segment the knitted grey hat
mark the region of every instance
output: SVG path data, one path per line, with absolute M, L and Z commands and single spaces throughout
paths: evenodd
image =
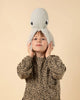
M 48 16 L 48 15 L 45 9 L 41 8 L 36 8 L 32 13 L 31 17 L 30 22 L 32 29 L 29 37 L 27 43 L 30 43 L 31 42 L 33 37 L 37 31 L 42 31 L 42 32 L 47 39 L 47 41 L 49 44 L 52 40 L 53 43 L 53 46 L 55 46 L 54 39 L 52 35 L 48 29 L 47 26 L 49 21 Z M 31 48 L 32 48 L 32 47 L 31 46 Z

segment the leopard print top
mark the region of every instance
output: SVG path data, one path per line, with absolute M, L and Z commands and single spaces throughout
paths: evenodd
M 63 76 L 65 71 L 66 71 L 66 68 L 62 61 L 59 57 L 60 56 L 53 55 L 48 56 L 46 59 L 45 57 L 43 58 L 38 57 L 34 56 L 33 58 L 29 56 L 24 57 L 20 63 L 18 64 L 17 68 L 17 72 L 19 76 L 21 79 L 25 79 L 26 85 L 26 86 L 23 98 L 22 100 L 60 100 L 60 78 L 61 80 Z

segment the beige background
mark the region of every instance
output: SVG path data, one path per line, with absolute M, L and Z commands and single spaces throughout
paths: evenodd
M 67 70 L 62 80 L 61 81 L 61 100 L 79 100 L 80 98 L 80 43 L 80 0 L 0 0 L 0 100 L 21 100 L 21 99 L 23 96 L 24 91 L 25 87 L 25 80 L 22 80 L 18 77 L 16 67 L 17 69 L 17 65 L 22 59 L 24 57 L 27 55 L 27 49 L 26 42 L 29 35 L 31 29 L 29 24 L 30 16 L 33 10 L 38 7 L 41 7 L 46 9 L 48 13 L 49 17 L 49 23 L 48 28 L 52 33 L 54 37 L 55 41 L 55 47 L 52 53 L 53 54 L 59 55 L 65 64 L 67 68 Z

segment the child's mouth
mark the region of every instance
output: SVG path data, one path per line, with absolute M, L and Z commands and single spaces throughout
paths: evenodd
M 37 44 L 36 46 L 43 46 L 41 44 Z
M 42 45 L 38 45 L 36 46 L 40 46 Z

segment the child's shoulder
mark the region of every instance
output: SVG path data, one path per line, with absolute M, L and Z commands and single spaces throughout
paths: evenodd
M 53 60 L 61 62 L 62 61 L 60 57 L 61 56 L 55 55 L 51 55 L 47 57 L 47 60 L 51 61 L 50 60 L 52 61 Z
M 50 58 L 59 59 L 61 58 L 57 55 L 50 55 Z
M 57 55 L 52 55 L 48 56 L 47 61 L 49 62 L 51 62 L 60 63 L 58 64 L 62 63 L 62 59 Z
M 49 55 L 52 57 L 58 57 L 60 56 L 53 54 L 55 55 Z
M 32 57 L 31 57 L 27 55 L 22 58 L 22 62 L 28 61 L 32 61 Z

